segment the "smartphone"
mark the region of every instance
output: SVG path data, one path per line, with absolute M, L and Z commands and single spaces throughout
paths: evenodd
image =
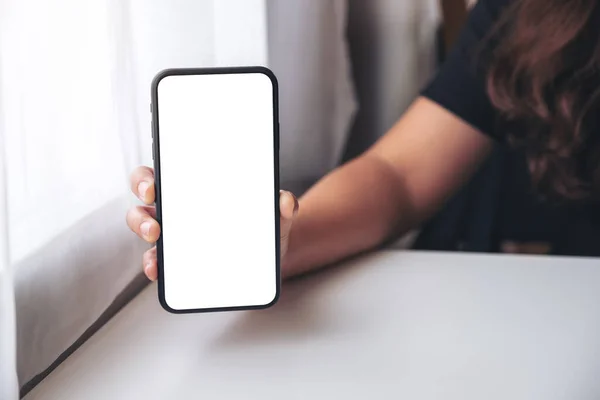
M 152 127 L 157 219 L 162 229 L 157 245 L 159 300 L 164 309 L 175 314 L 201 312 L 264 309 L 276 303 L 280 292 L 279 187 L 279 157 L 278 86 L 276 76 L 266 67 L 237 67 L 201 69 L 170 69 L 158 73 L 152 83 Z

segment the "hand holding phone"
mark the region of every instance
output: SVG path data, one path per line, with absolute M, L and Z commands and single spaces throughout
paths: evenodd
M 152 86 L 153 142 L 156 218 L 161 230 L 156 249 L 159 285 L 159 300 L 166 310 L 176 313 L 266 308 L 278 299 L 280 285 L 278 138 L 277 81 L 270 71 L 261 67 L 248 68 L 167 70 L 157 75 Z M 197 207 L 191 214 L 187 207 L 191 199 L 196 199 Z M 243 203 L 249 211 L 245 213 L 231 213 Z M 232 226 L 237 232 L 238 241 L 232 246 Z
M 154 205 L 155 200 L 154 181 L 154 169 L 144 166 L 140 166 L 133 171 L 130 177 L 130 185 L 132 193 L 146 205 L 140 206 L 135 206 L 128 210 L 126 220 L 130 229 L 142 239 L 151 244 L 155 244 L 160 236 L 160 227 L 155 218 L 156 213 Z M 280 216 L 280 255 L 282 262 L 282 279 L 287 275 L 284 268 L 290 234 L 296 216 L 299 209 L 299 204 L 295 195 L 288 191 L 280 190 L 279 202 Z M 145 252 L 142 258 L 142 269 L 149 280 L 156 281 L 158 274 L 157 268 L 156 245 Z M 237 241 L 244 239 L 239 237 L 236 225 L 231 227 L 231 236 L 230 247 L 235 250 Z M 242 204 L 231 211 L 232 214 L 252 212 L 253 211 Z M 196 199 L 191 199 L 186 207 L 187 213 L 193 214 L 197 206 Z

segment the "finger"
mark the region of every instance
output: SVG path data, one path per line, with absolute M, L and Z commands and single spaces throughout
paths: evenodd
M 153 169 L 145 166 L 140 166 L 133 171 L 130 178 L 131 191 L 142 201 L 146 204 L 153 204 L 155 199 L 154 180 L 154 173 Z
M 294 194 L 288 191 L 281 190 L 280 193 L 280 214 L 282 219 L 290 220 L 294 217 L 298 210 L 299 206 L 298 201 Z
M 280 229 L 281 251 L 283 256 L 287 251 L 289 234 L 292 226 L 293 220 L 298 211 L 299 207 L 297 199 L 291 192 L 281 191 L 280 194 Z
M 129 210 L 126 217 L 127 224 L 131 230 L 147 242 L 152 243 L 156 242 L 160 234 L 160 227 L 158 223 L 155 219 L 155 208 L 148 206 L 136 206 Z
M 157 265 L 156 246 L 154 247 L 144 253 L 143 258 L 143 269 L 145 274 L 149 280 L 154 281 L 157 279 L 158 273 Z

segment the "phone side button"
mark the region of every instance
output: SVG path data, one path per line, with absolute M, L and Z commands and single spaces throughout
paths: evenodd
M 152 159 L 154 162 L 155 156 L 155 149 L 153 144 L 152 149 Z

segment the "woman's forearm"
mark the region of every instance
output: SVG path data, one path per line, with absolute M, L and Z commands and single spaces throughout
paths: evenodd
M 436 212 L 474 173 L 493 147 L 491 139 L 432 101 L 420 97 L 389 132 L 384 136 L 362 156 L 330 173 L 301 198 L 299 212 L 290 232 L 288 251 L 283 260 L 283 276 L 296 275 L 376 247 L 395 233 L 401 234 L 417 226 Z
M 392 169 L 372 155 L 364 155 L 335 170 L 321 180 L 300 199 L 300 209 L 291 231 L 288 251 L 283 261 L 283 276 L 287 277 L 300 274 L 334 262 L 372 248 L 380 244 L 393 233 L 409 229 L 414 222 L 399 217 L 403 215 L 411 215 L 402 204 L 403 195 L 401 183 Z

